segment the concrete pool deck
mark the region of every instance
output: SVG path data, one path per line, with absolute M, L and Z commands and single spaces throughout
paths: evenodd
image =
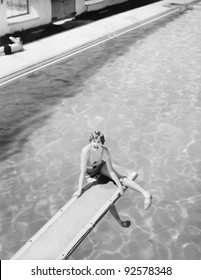
M 43 67 L 81 51 L 119 35 L 132 29 L 137 28 L 147 23 L 172 13 L 177 12 L 180 8 L 177 4 L 181 5 L 189 4 L 196 1 L 188 0 L 165 0 L 138 8 L 116 15 L 96 21 L 92 23 L 45 38 L 25 45 L 23 52 L 16 53 L 10 56 L 0 55 L 0 86 L 10 81 L 42 67 Z

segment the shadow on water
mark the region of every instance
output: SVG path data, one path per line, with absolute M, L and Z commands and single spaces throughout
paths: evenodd
M 87 94 L 84 90 L 84 85 L 88 79 L 103 67 L 106 63 L 114 61 L 118 57 L 125 54 L 133 43 L 138 41 L 144 39 L 156 30 L 160 28 L 164 28 L 169 22 L 177 18 L 180 14 L 172 15 L 159 21 L 140 28 L 111 40 L 94 48 L 92 48 L 66 60 L 39 71 L 37 71 L 6 86 L 1 87 L 0 102 L 0 162 L 17 153 L 21 152 L 32 134 L 38 129 L 44 126 L 47 121 L 54 112 L 54 108 L 64 100 L 70 99 L 81 93 Z
M 1 154 L 0 157 L 0 161 L 6 160 L 9 157 L 17 153 L 20 153 L 23 149 L 24 144 L 28 141 L 30 133 L 28 127 L 32 127 L 32 131 L 38 128 L 38 123 L 40 120 L 40 124 L 45 122 L 45 120 L 47 120 L 49 116 L 49 114 L 45 114 L 36 119 L 31 116 L 28 117 L 28 121 L 20 123 L 18 123 L 14 121 L 12 123 L 13 128 L 0 128 L 0 150 Z M 16 144 L 13 146 L 14 142 Z

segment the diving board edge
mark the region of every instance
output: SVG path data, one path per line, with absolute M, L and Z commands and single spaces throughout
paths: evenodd
M 55 221 L 60 218 L 63 213 L 78 199 L 76 197 L 72 197 L 59 211 L 54 214 L 52 218 L 43 225 L 41 229 L 40 229 L 28 240 L 26 242 L 12 257 L 11 260 L 17 260 L 25 252 L 26 252 L 29 247 L 32 246 L 32 245 L 48 228 L 52 226 Z M 89 187 L 95 182 L 93 181 L 92 181 L 87 184 L 86 184 L 84 188 Z
M 61 254 L 57 259 L 59 260 L 64 259 L 68 259 L 69 257 L 78 246 L 97 224 L 103 217 L 108 211 L 111 207 L 120 197 L 118 190 L 117 190 L 111 199 L 105 203 L 105 204 L 99 211 L 89 222 L 77 235 L 72 241 L 64 250 Z

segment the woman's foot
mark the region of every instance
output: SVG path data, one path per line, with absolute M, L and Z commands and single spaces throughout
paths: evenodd
M 124 227 L 129 227 L 131 224 L 131 222 L 129 221 L 121 221 L 121 226 Z
M 129 176 L 128 178 L 133 181 L 138 177 L 138 175 L 134 170 Z
M 152 197 L 149 193 L 148 196 L 145 197 L 144 204 L 144 209 L 147 210 L 148 210 L 152 203 Z

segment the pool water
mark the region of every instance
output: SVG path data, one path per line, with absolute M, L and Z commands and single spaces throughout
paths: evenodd
M 103 218 L 72 255 L 70 259 L 201 259 L 201 92 L 201 7 L 199 3 L 190 9 L 123 35 L 60 63 L 39 71 L 1 88 L 0 103 L 0 259 L 8 259 L 68 201 L 75 190 L 78 179 L 80 150 L 88 141 L 89 133 L 94 129 L 103 131 L 114 162 L 127 168 L 139 172 L 138 184 L 153 194 L 153 203 L 148 212 L 143 209 L 143 196 L 129 189 L 118 202 L 117 207 L 122 219 L 130 219 L 132 223 L 129 228 L 121 228 L 109 213 Z

